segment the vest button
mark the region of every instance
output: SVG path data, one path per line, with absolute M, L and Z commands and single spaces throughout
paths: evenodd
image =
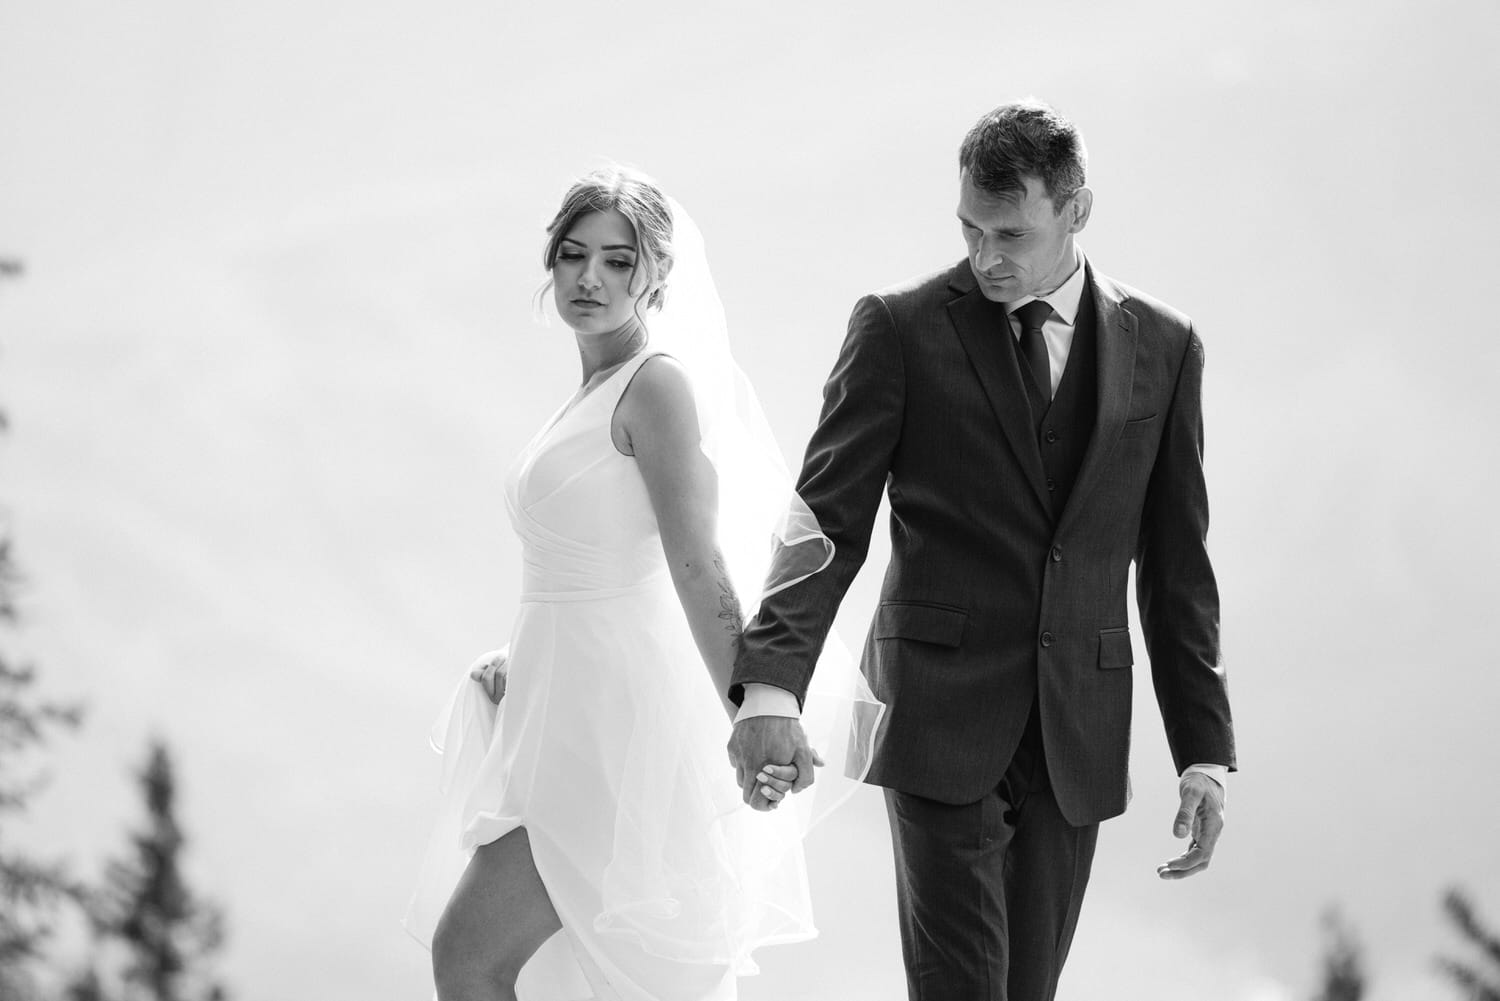
M 1053 478 L 1049 477 L 1046 481 L 1046 486 L 1049 492 L 1056 490 L 1056 484 Z
M 1056 431 L 1052 428 L 1048 428 L 1045 433 L 1045 441 L 1049 443 L 1055 443 L 1059 437 Z
M 1054 545 L 1049 552 L 1050 558 L 1053 563 L 1060 563 L 1062 560 L 1063 554 L 1060 546 Z
M 1055 641 L 1055 636 L 1049 631 L 1043 631 L 1040 637 L 1041 645 L 1045 648 L 1053 645 Z

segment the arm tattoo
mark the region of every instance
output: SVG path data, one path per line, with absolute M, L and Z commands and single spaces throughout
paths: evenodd
M 727 570 L 722 553 L 716 550 L 714 558 L 714 566 L 717 573 L 717 583 L 720 593 L 719 597 L 720 609 L 717 617 L 725 623 L 725 628 L 734 638 L 737 647 L 744 630 L 744 618 L 741 606 Z

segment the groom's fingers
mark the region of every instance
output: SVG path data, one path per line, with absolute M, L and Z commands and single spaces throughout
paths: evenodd
M 1188 836 L 1192 829 L 1197 812 L 1204 796 L 1203 791 L 1195 786 L 1186 786 L 1182 791 L 1180 808 L 1174 820 L 1173 827 L 1174 836 L 1180 838 Z
M 1180 823 L 1182 813 L 1191 809 L 1190 832 L 1194 844 L 1202 846 L 1211 856 L 1224 827 L 1224 800 L 1222 788 L 1213 778 L 1195 774 L 1185 777 L 1179 785 L 1183 804 L 1178 817 Z
M 1158 874 L 1162 879 L 1172 880 L 1185 878 L 1207 868 L 1211 857 L 1211 852 L 1195 842 L 1187 852 L 1157 867 Z
M 745 803 L 755 809 L 769 809 L 763 796 L 757 802 L 756 793 L 758 786 L 756 778 L 756 772 L 741 768 L 739 773 L 742 792 L 742 798 Z
M 1222 814 L 1217 810 L 1209 809 L 1210 805 L 1206 800 L 1195 818 L 1193 829 L 1194 843 L 1198 845 L 1211 857 L 1224 827 Z
M 801 792 L 813 784 L 814 778 L 816 753 L 805 742 L 800 744 L 795 752 L 791 763 L 797 768 L 798 772 L 796 779 L 791 786 L 791 792 L 796 793 Z
M 757 809 L 768 809 L 772 806 L 765 796 L 756 796 L 757 785 L 756 778 L 761 768 L 768 764 L 791 764 L 797 768 L 798 773 L 791 791 L 800 791 L 812 784 L 815 766 L 813 754 L 798 719 L 790 717 L 762 716 L 746 718 L 734 724 L 728 746 L 730 757 L 735 764 L 744 802 Z
M 1211 861 L 1217 841 L 1222 831 L 1223 825 L 1221 816 L 1215 811 L 1203 810 L 1196 816 L 1193 826 L 1193 839 L 1188 850 L 1178 857 L 1158 866 L 1157 872 L 1161 878 L 1170 880 L 1185 878 L 1207 869 Z
M 1174 834 L 1179 837 L 1192 836 L 1188 851 L 1157 867 L 1158 875 L 1164 879 L 1181 879 L 1207 869 L 1224 826 L 1221 800 L 1210 793 L 1209 788 L 1198 783 L 1186 783 L 1182 785 L 1182 803 L 1173 825 Z

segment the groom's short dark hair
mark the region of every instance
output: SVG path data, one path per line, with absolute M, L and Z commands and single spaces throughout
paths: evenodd
M 1003 104 L 981 118 L 967 134 L 959 150 L 959 166 L 979 189 L 996 196 L 1024 195 L 1026 175 L 1040 178 L 1057 211 L 1086 183 L 1086 151 L 1077 127 L 1049 106 L 1032 98 Z

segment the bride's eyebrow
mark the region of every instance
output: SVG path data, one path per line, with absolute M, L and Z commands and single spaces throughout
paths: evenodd
M 633 245 L 615 244 L 617 245 L 605 245 L 600 249 L 607 251 L 623 250 L 633 253 L 637 253 L 637 248 Z M 561 242 L 570 243 L 582 247 L 587 248 L 588 244 L 574 238 L 564 236 Z

